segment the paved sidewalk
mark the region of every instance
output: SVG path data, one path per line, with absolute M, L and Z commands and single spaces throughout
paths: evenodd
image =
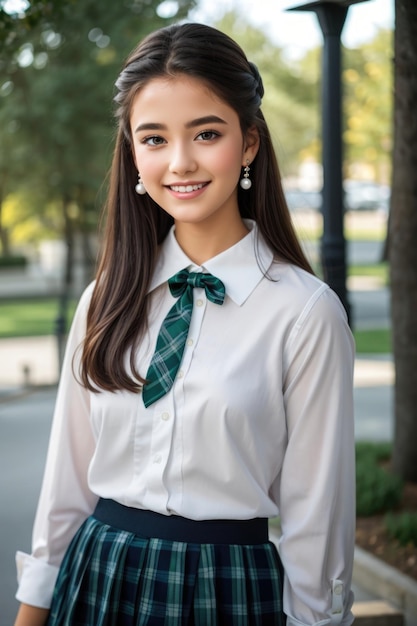
M 59 376 L 57 339 L 53 336 L 45 336 L 43 337 L 28 337 L 0 339 L 0 395 L 7 393 L 17 392 L 24 387 L 33 386 L 42 386 L 56 384 Z

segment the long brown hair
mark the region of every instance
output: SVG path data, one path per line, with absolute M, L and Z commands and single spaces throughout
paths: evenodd
M 238 203 L 242 217 L 254 219 L 262 235 L 277 257 L 312 272 L 295 234 L 282 188 L 279 170 L 269 131 L 260 108 L 263 91 L 262 80 L 255 66 L 249 62 L 241 48 L 230 38 L 216 29 L 200 24 L 182 24 L 163 28 L 147 36 L 131 54 L 116 82 L 118 131 L 111 170 L 103 250 L 87 319 L 87 328 L 81 360 L 81 378 L 84 385 L 91 390 L 101 389 L 138 391 L 144 382 L 135 366 L 135 349 L 147 326 L 147 293 L 158 253 L 158 246 L 165 238 L 173 222 L 172 218 L 147 195 L 140 196 L 135 193 L 137 173 L 133 158 L 130 118 L 132 102 L 138 91 L 150 80 L 157 77 L 186 75 L 201 79 L 225 102 L 238 113 L 243 135 L 255 124 L 260 136 L 259 152 L 251 166 L 252 188 L 248 191 L 238 190 Z M 129 347 L 131 375 L 127 372 L 124 359 Z

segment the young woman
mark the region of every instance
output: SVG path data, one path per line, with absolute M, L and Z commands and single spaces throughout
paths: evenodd
M 314 275 L 294 235 L 268 130 L 260 108 L 263 91 L 261 77 L 236 43 L 217 30 L 196 23 L 167 27 L 148 36 L 130 56 L 116 83 L 119 127 L 110 182 L 103 254 L 95 283 L 82 296 L 71 330 L 57 401 L 43 485 L 35 523 L 32 555 L 18 554 L 20 612 L 15 625 L 194 625 L 207 626 L 343 624 L 352 623 L 350 590 L 354 539 L 354 450 L 352 404 L 353 343 L 343 308 L 334 293 Z M 281 517 L 280 554 L 268 539 L 268 518 Z

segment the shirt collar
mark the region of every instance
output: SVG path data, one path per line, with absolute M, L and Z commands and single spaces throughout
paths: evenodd
M 161 246 L 159 255 L 149 291 L 153 290 L 162 284 L 179 271 L 185 268 L 192 271 L 206 271 L 220 279 L 224 283 L 227 295 L 239 306 L 243 304 L 262 279 L 270 267 L 273 260 L 273 253 L 268 247 L 258 231 L 256 223 L 252 220 L 243 220 L 250 231 L 247 235 L 233 246 L 212 258 L 200 266 L 196 265 L 184 252 L 179 245 L 175 236 L 175 226 L 172 227 Z

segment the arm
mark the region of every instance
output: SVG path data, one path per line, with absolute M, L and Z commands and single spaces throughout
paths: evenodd
M 17 599 L 24 604 L 48 609 L 51 602 L 53 590 L 61 561 L 70 541 L 81 524 L 92 511 L 97 499 L 88 488 L 87 477 L 88 468 L 94 449 L 94 439 L 90 423 L 89 393 L 78 383 L 77 376 L 79 361 L 79 346 L 85 334 L 85 322 L 91 291 L 91 286 L 81 298 L 69 335 L 56 402 L 43 481 L 34 524 L 31 555 L 18 552 L 16 557 L 19 583 Z
M 285 572 L 284 595 L 284 606 L 289 626 L 299 626 L 303 624 L 342 624 L 348 626 L 353 620 L 350 610 L 353 599 L 350 589 L 353 563 L 355 516 L 355 500 L 353 382 L 354 345 L 342 306 L 331 290 L 322 289 L 310 302 L 301 315 L 289 339 L 287 369 L 284 386 L 288 441 L 280 478 L 279 497 L 282 531 L 280 550 Z
M 46 622 L 49 613 L 48 609 L 43 609 L 35 607 L 25 604 L 21 604 L 16 619 L 14 626 L 44 626 Z

